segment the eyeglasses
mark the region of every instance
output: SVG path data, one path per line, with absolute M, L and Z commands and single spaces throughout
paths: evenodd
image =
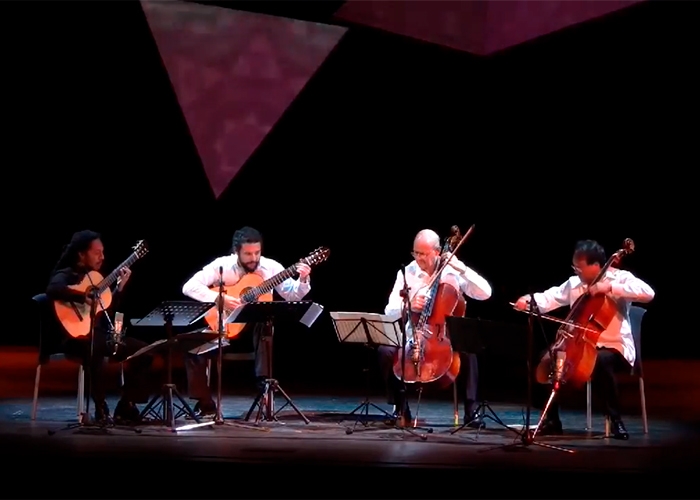
M 425 257 L 429 256 L 430 254 L 430 252 L 424 252 L 412 251 L 411 254 L 414 258 Z

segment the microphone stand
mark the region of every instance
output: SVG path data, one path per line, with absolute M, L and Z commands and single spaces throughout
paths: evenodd
M 224 320 L 223 316 L 224 312 L 224 291 L 223 266 L 219 266 L 219 286 L 218 309 L 218 344 L 217 367 L 217 409 L 214 421 L 216 425 L 220 425 L 224 423 L 222 408 L 222 385 L 223 337 L 225 333 L 224 326 Z
M 401 356 L 401 378 L 400 376 L 402 398 L 401 396 L 400 407 L 397 412 L 397 421 L 403 422 L 404 418 L 404 410 L 406 406 L 405 360 L 406 358 L 407 333 L 407 329 L 411 321 L 411 309 L 409 295 L 410 288 L 408 286 L 406 278 L 405 267 L 402 265 L 401 270 L 403 278 L 403 287 L 400 293 L 402 300 L 402 309 L 400 326 L 402 335 Z M 394 428 L 407 432 L 424 440 L 427 440 L 427 435 L 418 433 L 411 428 L 395 424 Z
M 546 448 L 569 453 L 574 453 L 574 451 L 569 449 L 535 441 L 536 432 L 544 418 L 557 389 L 553 391 L 545 408 L 542 413 L 540 420 L 537 427 L 533 433 L 530 429 L 532 408 L 533 380 L 532 360 L 534 356 L 534 322 L 536 317 L 543 335 L 546 338 L 540 310 L 535 300 L 534 293 L 530 293 L 529 306 L 527 349 L 527 377 L 528 382 L 525 423 L 523 429 L 520 434 L 520 442 L 504 447 L 506 449 L 527 448 L 531 445 L 535 445 Z M 548 346 L 550 357 L 550 363 L 554 363 L 551 346 Z
M 103 423 L 96 422 L 90 418 L 90 402 L 92 398 L 93 388 L 93 384 L 92 361 L 94 356 L 95 326 L 97 312 L 97 308 L 100 298 L 97 290 L 94 286 L 86 292 L 86 298 L 91 300 L 89 316 L 90 327 L 89 328 L 90 345 L 89 354 L 89 361 L 83 369 L 88 373 L 85 378 L 88 387 L 87 396 L 83 395 L 86 400 L 84 411 L 81 413 L 79 422 L 76 424 L 71 424 L 59 430 L 68 430 L 77 428 L 79 433 L 81 429 L 90 427 L 107 434 L 109 431 Z M 56 431 L 48 430 L 50 436 L 54 435 Z

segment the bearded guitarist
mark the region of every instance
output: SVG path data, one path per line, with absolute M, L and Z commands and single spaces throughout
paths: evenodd
M 104 246 L 98 233 L 85 229 L 74 234 L 55 267 L 46 290 L 47 297 L 52 301 L 61 335 L 61 350 L 67 357 L 79 359 L 90 373 L 85 382 L 92 382 L 92 391 L 86 385 L 86 394 L 91 392 L 95 407 L 95 420 L 102 421 L 109 419 L 109 409 L 106 402 L 105 357 L 113 357 L 119 362 L 148 344 L 131 337 L 124 337 L 122 344 L 116 351 L 108 345 L 110 325 L 107 316 L 110 306 L 117 307 L 131 273 L 129 265 L 147 251 L 140 241 L 135 252 L 104 280 L 105 284 L 115 281 L 114 292 L 108 287 L 98 296 L 87 294 L 88 285 L 93 281 L 99 281 L 101 269 L 105 258 Z M 138 421 L 139 413 L 136 403 L 146 403 L 150 394 L 149 384 L 152 356 L 144 355 L 124 363 L 124 381 L 122 396 L 115 409 L 114 418 L 125 423 L 134 423 Z M 94 341 L 91 343 L 89 311 L 93 297 L 100 302 L 96 307 L 100 313 L 95 316 Z
M 261 282 L 278 276 L 285 277 L 285 268 L 275 260 L 262 256 L 262 236 L 260 232 L 250 227 L 244 227 L 234 232 L 232 253 L 214 260 L 199 271 L 185 283 L 182 290 L 184 295 L 201 302 L 216 302 L 218 298 L 218 286 L 220 278 L 220 268 L 223 268 L 223 281 L 228 291 L 238 283 L 249 278 L 256 279 Z M 189 397 L 198 401 L 194 409 L 196 413 L 203 416 L 216 413 L 216 406 L 207 383 L 206 368 L 208 359 L 217 354 L 215 350 L 208 353 L 200 355 L 187 354 L 185 360 L 188 382 Z M 298 278 L 289 277 L 273 288 L 285 301 L 300 301 L 309 293 L 311 268 L 307 263 L 299 262 L 291 270 Z M 267 342 L 261 342 L 265 325 L 251 325 L 254 329 L 255 373 L 259 384 L 267 378 L 266 353 Z M 224 297 L 224 308 L 229 311 L 234 309 L 244 303 L 244 297 L 227 294 Z M 207 318 L 210 326 L 215 330 L 218 317 L 213 309 L 211 319 Z

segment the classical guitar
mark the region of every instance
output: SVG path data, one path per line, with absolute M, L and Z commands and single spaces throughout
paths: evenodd
M 94 288 L 99 296 L 96 306 L 96 317 L 111 305 L 112 299 L 111 285 L 117 281 L 121 269 L 130 267 L 137 261 L 148 253 L 147 243 L 141 239 L 133 248 L 134 252 L 105 278 L 98 271 L 90 271 L 80 283 L 69 287 L 74 290 L 86 294 Z M 90 333 L 90 306 L 86 304 L 79 304 L 71 302 L 54 301 L 54 308 L 57 319 L 61 323 L 68 335 L 75 338 L 86 336 Z
M 256 273 L 248 273 L 232 286 L 224 286 L 223 293 L 232 297 L 239 298 L 243 304 L 259 301 L 272 301 L 274 288 L 290 278 L 294 278 L 297 274 L 296 264 L 265 280 Z M 320 247 L 298 262 L 311 266 L 318 264 L 326 260 L 331 252 L 328 248 Z M 211 330 L 217 331 L 219 318 L 217 307 L 213 307 L 204 318 Z M 237 337 L 246 325 L 242 323 L 230 323 L 225 325 L 226 335 L 229 339 Z M 231 314 L 232 310 L 224 307 L 224 318 Z M 218 284 L 211 287 L 211 291 L 219 292 Z

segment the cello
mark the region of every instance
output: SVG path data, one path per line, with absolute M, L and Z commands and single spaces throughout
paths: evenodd
M 397 351 L 394 358 L 393 369 L 394 375 L 408 383 L 428 383 L 437 381 L 440 387 L 446 387 L 455 381 L 460 369 L 460 358 L 458 353 L 453 352 L 451 343 L 446 334 L 445 324 L 447 316 L 464 316 L 466 309 L 466 301 L 461 291 L 457 277 L 453 274 L 440 275 L 450 261 L 442 259 L 439 263 L 427 286 L 427 300 L 421 313 L 411 312 L 410 316 L 413 327 L 413 338 L 407 342 L 403 349 Z M 451 226 L 451 236 L 447 238 L 442 249 L 442 255 L 450 251 L 453 255 L 474 229 L 473 225 L 463 237 L 458 226 Z
M 618 304 L 608 295 L 592 295 L 586 291 L 572 305 L 569 313 L 558 329 L 554 342 L 538 367 L 538 373 L 548 369 L 554 381 L 555 392 L 561 383 L 566 383 L 574 387 L 582 387 L 591 378 L 597 358 L 597 343 L 600 336 L 608 327 L 618 313 Z M 589 288 L 603 279 L 609 268 L 617 265 L 622 258 L 634 252 L 635 245 L 632 239 L 626 238 L 622 247 L 610 257 L 594 280 L 588 286 Z M 550 356 L 554 356 L 556 361 L 553 367 Z

